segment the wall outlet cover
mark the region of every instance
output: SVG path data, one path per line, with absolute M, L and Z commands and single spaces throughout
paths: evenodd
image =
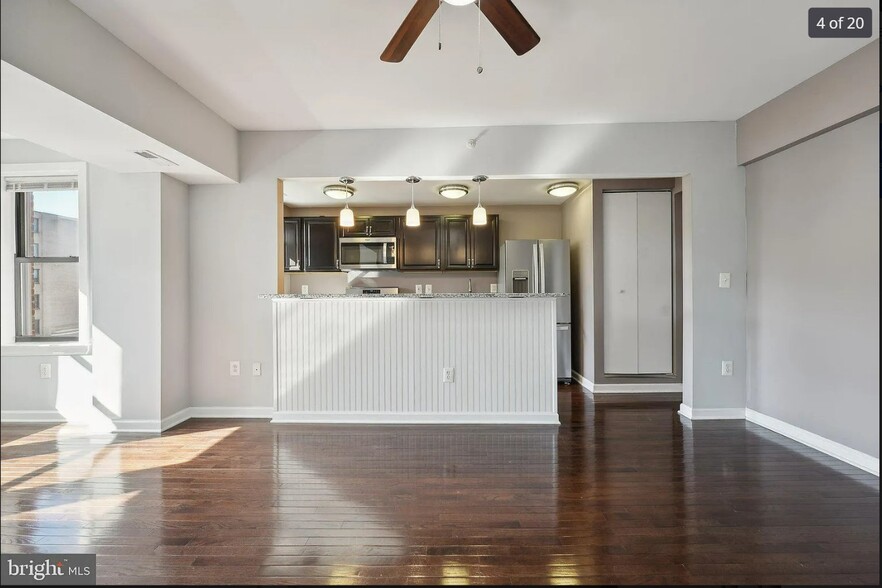
M 721 375 L 726 376 L 732 376 L 734 370 L 732 361 L 722 361 L 721 371 Z
M 442 369 L 442 383 L 454 383 L 455 379 L 455 368 L 451 367 L 447 367 Z
M 50 363 L 40 363 L 40 379 L 50 379 L 52 376 L 52 367 Z
M 431 284 L 426 284 L 425 287 L 425 294 L 431 294 L 433 293 L 432 286 Z
M 230 376 L 240 376 L 240 361 L 230 361 L 229 368 Z

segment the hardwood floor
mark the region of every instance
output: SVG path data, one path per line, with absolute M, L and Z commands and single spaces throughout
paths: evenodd
M 533 584 L 639 583 L 766 584 L 879 584 L 879 479 L 745 421 L 682 422 L 673 402 L 595 404 L 576 386 L 560 387 L 561 426 L 377 426 L 273 425 L 261 420 L 191 420 L 161 435 L 88 436 L 60 426 L 6 425 L 2 426 L 2 549 L 4 553 L 74 552 L 98 553 L 98 583 Z

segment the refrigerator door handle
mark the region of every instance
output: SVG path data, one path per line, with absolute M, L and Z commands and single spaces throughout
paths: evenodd
M 538 293 L 539 275 L 539 244 L 534 242 L 532 246 L 533 250 L 533 284 L 532 293 Z
M 538 244 L 538 256 L 539 270 L 538 293 L 545 293 L 546 287 L 544 244 L 540 241 Z

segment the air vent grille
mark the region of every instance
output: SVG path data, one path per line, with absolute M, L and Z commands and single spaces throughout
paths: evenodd
M 140 150 L 133 152 L 137 155 L 141 157 L 152 161 L 156 164 L 162 166 L 177 166 L 178 164 L 149 150 Z

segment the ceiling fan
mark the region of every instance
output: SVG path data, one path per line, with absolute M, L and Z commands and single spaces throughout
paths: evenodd
M 478 4 L 481 12 L 494 27 L 517 55 L 523 55 L 539 43 L 540 37 L 524 17 L 511 0 L 479 0 Z M 439 0 L 417 0 L 380 57 L 383 62 L 401 62 L 440 6 Z M 475 3 L 475 0 L 442 0 L 452 5 L 461 6 Z

